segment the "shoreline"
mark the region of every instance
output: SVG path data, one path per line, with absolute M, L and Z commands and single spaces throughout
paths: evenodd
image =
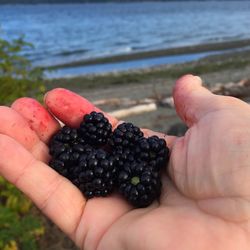
M 59 64 L 42 68 L 46 70 L 53 70 L 71 68 L 76 67 L 96 65 L 103 64 L 115 63 L 119 63 L 139 60 L 155 58 L 160 58 L 164 57 L 173 56 L 203 53 L 204 52 L 214 52 L 218 51 L 222 53 L 229 52 L 236 49 L 245 49 L 250 46 L 250 39 L 245 39 L 243 40 L 239 40 L 229 41 L 214 43 L 209 43 L 194 45 L 178 47 L 163 49 L 137 52 L 117 55 L 96 58 L 90 59 L 86 59 L 73 62 Z
M 64 77 L 52 79 L 47 79 L 45 82 L 48 89 L 51 89 L 57 87 L 63 87 L 72 89 L 76 91 L 81 91 L 84 89 L 103 89 L 108 87 L 112 87 L 128 85 L 139 85 L 147 83 L 153 83 L 155 79 L 164 81 L 167 78 L 175 79 L 182 75 L 190 73 L 199 75 L 201 74 L 214 73 L 227 70 L 235 71 L 250 66 L 250 50 L 245 51 L 241 51 L 229 53 L 213 55 L 208 56 L 195 61 L 183 63 L 171 64 L 145 68 L 117 72 L 113 72 L 98 74 L 83 75 L 71 77 Z

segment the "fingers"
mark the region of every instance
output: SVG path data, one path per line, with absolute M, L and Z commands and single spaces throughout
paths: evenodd
M 15 185 L 34 201 L 35 204 L 60 227 L 67 234 L 72 235 L 76 229 L 83 211 L 85 204 L 83 197 L 78 189 L 73 186 L 69 181 L 59 175 L 53 170 L 43 163 L 37 160 L 23 147 L 13 139 L 5 135 L 0 135 L 0 174 Z
M 99 198 L 95 198 L 88 200 L 83 214 L 82 219 L 76 231 L 75 241 L 79 243 L 77 244 L 83 248 L 80 249 L 99 249 L 98 247 L 99 243 L 103 237 L 113 224 L 120 218 L 127 213 L 133 209 L 120 195 L 114 194 L 109 197 Z
M 173 94 L 176 110 L 178 114 L 185 123 L 189 126 L 197 122 L 200 118 L 208 113 L 219 109 L 218 101 L 217 100 L 217 96 L 213 94 L 208 90 L 202 86 L 202 82 L 200 78 L 196 76 L 186 75 L 178 79 L 174 88 Z
M 44 142 L 47 143 L 52 135 L 58 130 L 59 130 L 60 126 L 59 124 L 39 102 L 31 98 L 28 98 L 24 97 L 26 98 L 21 98 L 16 100 L 12 105 L 11 107 L 21 115 L 25 118 L 32 130 L 34 130 L 39 138 Z
M 1 126 L 0 127 L 0 132 L 1 134 L 5 134 L 15 139 L 19 142 L 29 150 L 31 150 L 35 144 L 39 141 L 39 139 L 34 131 L 30 128 L 28 124 L 22 116 L 15 111 L 8 107 L 1 106 L 0 109 L 0 122 Z
M 47 93 L 45 97 L 45 103 L 50 111 L 60 120 L 67 125 L 74 127 L 78 127 L 83 118 L 84 115 L 89 113 L 93 111 L 102 112 L 86 99 L 81 96 L 74 93 L 68 90 L 60 88 L 57 88 Z M 117 120 L 113 117 L 107 114 L 105 115 L 109 120 L 113 127 L 117 124 Z
M 37 159 L 44 161 L 46 161 L 48 157 L 48 152 L 46 145 L 41 142 L 37 135 L 30 127 L 27 121 L 18 113 L 14 110 L 8 107 L 2 106 L 0 106 L 0 134 L 8 135 L 17 141 L 33 154 Z
M 40 161 L 38 161 L 23 147 L 13 139 L 5 135 L 0 135 L 0 176 L 2 176 L 12 183 L 29 197 L 42 211 L 46 215 L 63 231 L 75 241 L 77 245 L 81 247 L 84 245 L 90 249 L 95 249 L 102 237 L 114 222 L 124 214 L 128 212 L 132 208 L 122 199 L 115 195 L 108 198 L 97 198 L 89 200 L 87 205 L 86 201 L 80 191 L 65 178 L 56 173 L 55 171 Z

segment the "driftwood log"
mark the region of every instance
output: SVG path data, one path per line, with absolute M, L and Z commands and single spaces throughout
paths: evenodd
M 136 115 L 143 113 L 155 111 L 157 108 L 157 107 L 156 103 L 151 103 L 149 104 L 139 105 L 131 107 L 126 109 L 122 109 L 111 112 L 109 112 L 111 115 L 119 119 L 129 116 Z
M 223 84 L 219 83 L 214 86 L 211 90 L 213 93 L 223 95 L 231 96 L 235 97 L 240 98 L 250 97 L 250 79 L 244 79 L 237 83 L 232 83 L 234 82 Z
M 109 99 L 103 99 L 94 101 L 93 104 L 97 106 L 103 105 L 118 106 L 129 106 L 143 104 L 150 104 L 155 102 L 155 99 L 151 98 L 146 98 L 138 100 L 133 100 L 129 98 L 111 98 Z
M 147 98 L 139 100 L 132 100 L 129 98 L 115 98 L 98 100 L 93 103 L 96 105 L 108 105 L 116 107 L 119 106 L 127 107 L 126 108 L 115 110 L 108 113 L 119 119 L 129 116 L 136 115 L 143 113 L 155 111 L 157 108 L 157 106 L 161 106 L 170 108 L 174 108 L 174 103 L 173 98 L 169 96 L 167 97 L 161 97 L 157 96 L 154 98 Z M 237 83 L 230 82 L 225 84 L 219 83 L 215 84 L 214 86 L 210 88 L 211 92 L 217 94 L 231 96 L 239 98 L 243 98 L 250 97 L 250 79 L 244 79 Z

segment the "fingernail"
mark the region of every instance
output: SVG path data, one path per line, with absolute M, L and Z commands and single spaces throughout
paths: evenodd
M 200 83 L 202 86 L 202 79 L 198 76 L 194 76 Z

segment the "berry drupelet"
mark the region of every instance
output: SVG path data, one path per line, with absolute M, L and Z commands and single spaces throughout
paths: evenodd
M 109 122 L 107 118 L 101 113 L 98 113 L 94 111 L 89 114 L 85 115 L 83 120 L 81 124 L 80 125 L 79 131 L 83 138 L 91 145 L 96 146 L 100 146 L 106 144 L 108 139 L 110 136 L 112 132 L 112 126 Z

